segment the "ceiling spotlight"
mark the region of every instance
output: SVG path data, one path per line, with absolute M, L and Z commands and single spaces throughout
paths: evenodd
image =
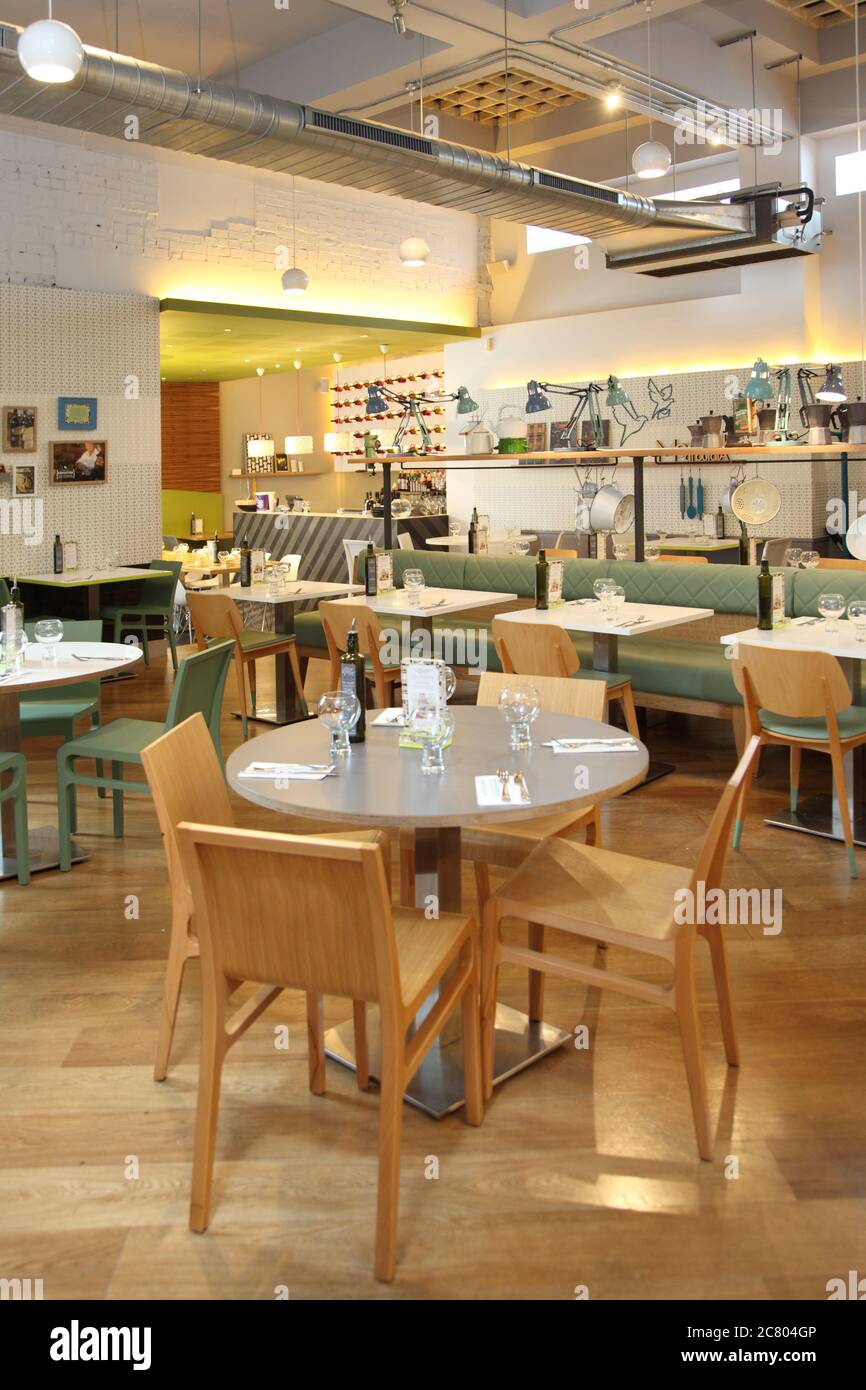
M 52 84 L 60 84 L 72 81 L 79 74 L 84 62 L 84 49 L 76 32 L 69 26 L 53 19 L 53 3 L 49 0 L 49 19 L 34 22 L 23 31 L 19 40 L 17 50 L 19 62 L 27 75 L 37 81 Z
M 406 268 L 421 267 L 425 265 L 430 253 L 430 247 L 422 237 L 411 236 L 405 239 L 400 245 L 399 252 L 402 265 Z
M 612 111 L 618 109 L 622 103 L 621 89 L 619 84 L 613 83 L 609 85 L 605 100 L 605 104 L 608 110 Z
M 389 4 L 392 11 L 392 21 L 394 28 L 396 34 L 401 37 L 407 37 L 407 31 L 405 17 L 405 8 L 408 0 L 389 0 Z

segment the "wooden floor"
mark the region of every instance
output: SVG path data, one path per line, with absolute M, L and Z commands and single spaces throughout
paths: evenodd
M 376 1091 L 360 1095 L 350 1074 L 329 1063 L 328 1095 L 314 1098 L 307 1089 L 304 1016 L 298 999 L 284 995 L 230 1055 L 225 1069 L 211 1228 L 196 1236 L 187 1227 L 199 1012 L 197 962 L 190 965 L 169 1078 L 157 1085 L 151 1075 L 169 911 L 163 856 L 151 802 L 128 797 L 126 838 L 112 840 L 110 802 L 80 791 L 81 835 L 91 858 L 66 876 L 54 871 L 0 890 L 0 1277 L 42 1278 L 46 1298 L 272 1299 L 281 1285 L 295 1298 L 571 1299 L 580 1285 L 595 1299 L 825 1298 L 828 1279 L 866 1270 L 866 930 L 866 854 L 859 852 L 862 880 L 851 884 L 840 846 L 765 828 L 760 814 L 783 805 L 787 778 L 783 757 L 770 752 L 755 790 L 741 853 L 729 856 L 727 884 L 784 889 L 784 926 L 778 937 L 740 925 L 728 933 L 743 1060 L 738 1072 L 725 1067 L 707 960 L 699 946 L 699 984 L 715 1146 L 712 1165 L 697 1158 L 675 1019 L 665 1010 L 550 980 L 545 1016 L 565 1029 L 588 1023 L 590 1050 L 566 1048 L 497 1089 L 481 1129 L 469 1129 L 457 1115 L 437 1124 L 409 1108 L 405 1111 L 397 1276 L 388 1288 L 372 1279 L 378 1112 Z M 691 866 L 734 754 L 728 725 L 674 716 L 649 731 L 653 754 L 677 762 L 677 774 L 603 808 L 607 846 Z M 172 675 L 159 663 L 133 681 L 105 688 L 104 713 L 163 718 Z M 28 744 L 31 822 L 56 822 L 53 742 Z M 291 824 L 236 799 L 240 824 L 310 831 L 310 822 Z M 241 739 L 230 684 L 223 727 L 226 752 Z M 806 754 L 804 789 L 826 786 L 826 765 Z M 526 978 L 515 972 L 504 979 L 507 1001 L 524 1006 Z M 347 1001 L 327 1000 L 329 1023 L 351 1014 Z M 307 692 L 321 690 L 324 665 L 311 664 Z M 274 1027 L 289 1024 L 289 1051 L 274 1047 Z M 141 906 L 138 919 L 127 916 L 131 894 Z M 435 1155 L 440 1176 L 426 1177 Z

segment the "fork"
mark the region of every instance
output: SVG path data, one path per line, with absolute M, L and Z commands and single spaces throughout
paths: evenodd
M 512 774 L 507 770 L 503 769 L 498 769 L 496 775 L 500 783 L 500 792 L 502 801 L 510 801 L 509 782 Z

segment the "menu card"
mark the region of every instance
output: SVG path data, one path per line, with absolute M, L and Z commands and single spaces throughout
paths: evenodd
M 394 590 L 393 575 L 393 557 L 389 554 L 379 554 L 376 558 L 376 569 L 377 591 L 378 595 Z
M 437 715 L 445 709 L 447 702 L 446 689 L 445 662 L 440 659 L 416 658 L 404 658 L 401 662 L 402 707 L 406 730 L 400 735 L 399 743 L 401 747 L 416 748 L 421 746 L 412 734 L 410 726 L 411 715 L 420 704 L 428 705 Z
M 476 554 L 485 554 L 489 553 L 490 518 L 488 514 L 482 514 L 478 516 L 476 535 Z
M 772 622 L 773 628 L 784 627 L 790 625 L 785 613 L 785 580 L 783 575 L 776 573 L 773 577 L 772 594 Z
M 251 550 L 251 584 L 254 585 L 264 582 L 265 561 L 265 554 L 264 550 L 258 549 Z
M 563 605 L 563 588 L 564 562 L 560 560 L 553 560 L 548 562 L 548 607 L 554 607 Z

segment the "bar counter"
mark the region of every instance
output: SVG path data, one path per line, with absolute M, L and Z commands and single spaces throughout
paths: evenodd
M 376 548 L 386 548 L 384 518 L 359 514 L 254 512 L 234 511 L 234 539 L 236 545 L 246 542 L 253 548 L 269 551 L 275 560 L 287 554 L 301 554 L 299 577 L 304 580 L 340 582 L 346 578 L 347 568 L 343 541 L 353 539 L 372 541 Z M 393 519 L 393 538 L 404 533 L 412 537 L 415 548 L 424 548 L 427 537 L 443 536 L 448 534 L 448 514 L 437 514 Z

